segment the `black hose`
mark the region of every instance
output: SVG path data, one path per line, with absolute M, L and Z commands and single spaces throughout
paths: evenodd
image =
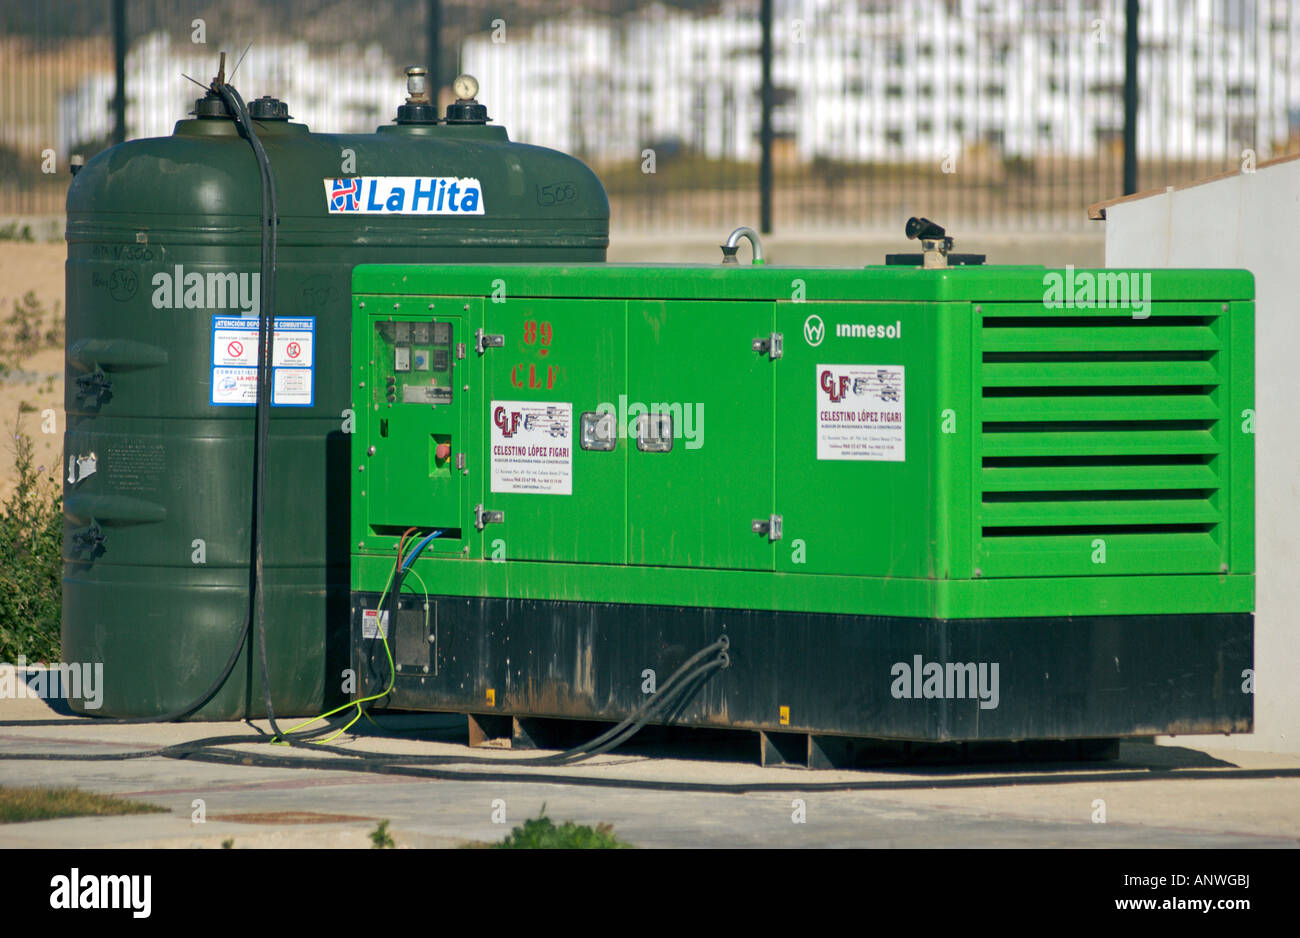
M 1254 769 L 1179 769 L 1168 772 L 1153 772 L 1146 768 L 1130 770 L 1020 773 L 937 778 L 930 772 L 918 778 L 815 782 L 802 772 L 789 782 L 761 782 L 718 783 L 521 772 L 456 771 L 432 767 L 332 758 L 310 758 L 292 755 L 269 757 L 243 751 L 214 748 L 186 757 L 213 764 L 365 772 L 431 780 L 537 784 L 558 784 L 600 788 L 719 794 L 741 794 L 753 792 L 829 792 L 929 790 L 1119 782 L 1166 781 L 1170 778 L 1210 780 L 1300 779 L 1300 768 Z
M 459 764 L 564 766 L 576 764 L 620 746 L 638 732 L 657 710 L 675 701 L 686 692 L 693 693 L 703 684 L 698 679 L 730 665 L 726 650 L 729 643 L 724 636 L 690 657 L 630 716 L 595 739 L 557 754 L 519 758 L 444 755 L 436 756 L 364 752 L 325 745 L 303 745 L 311 751 L 347 757 L 344 761 L 371 766 L 390 765 L 434 766 Z M 216 746 L 279 742 L 282 733 L 252 738 L 240 735 L 215 736 L 136 752 L 98 754 L 0 753 L 0 760 L 29 761 L 108 761 L 138 759 L 156 756 L 181 759 L 194 757 L 207 762 L 205 754 L 217 752 Z M 333 725 L 293 735 L 296 740 L 301 741 L 332 731 Z M 720 653 L 712 660 L 696 664 L 712 652 Z M 35 725 L 13 720 L 11 726 Z M 67 725 L 69 721 L 44 721 Z M 284 763 L 292 768 L 297 763 Z
M 259 347 L 255 415 L 253 480 L 253 529 L 250 604 L 255 611 L 263 699 L 267 717 L 275 737 L 296 746 L 302 737 L 294 738 L 283 733 L 276 720 L 271 692 L 266 637 L 264 576 L 265 497 L 270 428 L 271 364 L 274 327 L 274 305 L 277 258 L 278 204 L 270 162 L 242 98 L 233 86 L 223 82 L 214 86 L 232 113 L 238 130 L 249 142 L 256 160 L 261 182 Z
M 257 622 L 264 702 L 274 734 L 281 736 L 275 717 L 271 700 L 265 630 L 264 566 L 265 486 L 269 433 L 272 336 L 274 324 L 274 295 L 277 260 L 278 205 L 268 156 L 257 135 L 243 99 L 232 85 L 214 82 L 213 86 L 233 115 L 238 131 L 250 142 L 258 167 L 261 184 L 259 328 L 259 350 L 254 439 L 252 534 L 249 600 L 237 642 L 217 678 L 192 702 L 169 712 L 141 717 L 115 718 L 110 723 L 118 725 L 174 722 L 190 715 L 208 703 L 227 681 L 246 645 L 254 618 Z M 320 734 L 314 731 L 296 737 L 302 740 Z
M 238 641 L 217 678 L 195 700 L 181 708 L 163 714 L 138 717 L 103 719 L 92 718 L 98 723 L 113 725 L 163 723 L 178 721 L 190 715 L 208 703 L 226 682 L 240 656 L 247 640 L 252 620 L 251 606 L 246 610 Z M 23 725 L 50 725 L 68 722 L 67 721 L 49 721 L 29 722 Z
M 216 679 L 193 701 L 181 707 L 164 713 L 140 717 L 116 718 L 100 722 L 118 725 L 174 722 L 191 715 L 209 702 L 227 681 L 244 649 L 254 617 L 254 597 L 256 597 L 259 626 L 263 623 L 262 608 L 262 511 L 265 482 L 265 434 L 262 429 L 269 416 L 269 369 L 265 365 L 271 355 L 267 340 L 268 314 L 272 312 L 276 256 L 276 225 L 278 221 L 274 188 L 270 174 L 269 160 L 256 135 L 244 103 L 232 85 L 214 83 L 214 87 L 234 114 L 237 126 L 252 143 L 262 181 L 261 252 L 258 395 L 254 475 L 253 539 L 254 567 L 250 589 L 250 599 L 236 645 Z M 262 634 L 262 665 L 265 674 L 265 648 Z M 263 401 L 267 401 L 267 416 L 263 416 Z M 40 721 L 26 725 L 44 725 Z
M 697 690 L 696 679 L 729 666 L 726 649 L 728 643 L 725 636 L 688 658 L 662 686 L 628 717 L 594 739 L 562 752 L 550 755 L 515 758 L 472 756 L 436 756 L 361 752 L 328 745 L 311 745 L 312 751 L 365 760 L 376 760 L 392 764 L 433 765 L 463 764 L 504 765 L 570 765 L 604 753 L 626 742 L 648 722 L 656 711 L 674 701 L 685 692 Z M 702 664 L 696 663 L 712 652 L 719 652 L 718 656 Z

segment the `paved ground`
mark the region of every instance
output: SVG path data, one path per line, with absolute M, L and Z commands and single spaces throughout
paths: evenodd
M 1295 847 L 1300 844 L 1300 756 L 1213 752 L 1126 742 L 1118 762 L 899 767 L 862 771 L 813 772 L 795 768 L 763 768 L 708 746 L 605 756 L 571 768 L 510 767 L 513 782 L 494 778 L 497 768 L 466 765 L 446 767 L 469 778 L 433 779 L 332 769 L 284 768 L 147 758 L 122 761 L 0 761 L 0 785 L 68 785 L 145 800 L 169 809 L 165 814 L 0 825 L 0 847 L 216 847 L 231 837 L 236 848 L 288 846 L 364 847 L 379 818 L 387 820 L 399 846 L 448 846 L 495 841 L 543 807 L 556 821 L 607 822 L 627 841 L 642 847 L 882 847 L 1011 846 L 1108 847 Z M 245 724 L 105 725 L 72 719 L 58 726 L 0 726 L 0 753 L 133 753 L 200 737 L 240 733 L 253 740 L 263 728 Z M 341 737 L 338 745 L 371 752 L 467 755 L 462 717 L 419 716 L 401 719 L 409 738 Z M 57 719 L 41 700 L 0 700 L 0 721 Z M 237 753 L 319 759 L 316 754 L 259 744 L 226 748 Z M 745 793 L 661 789 L 665 786 L 751 785 Z M 498 758 L 537 754 L 479 750 L 471 752 Z M 195 823 L 196 799 L 202 800 L 205 822 Z M 1094 822 L 1104 801 L 1105 823 Z

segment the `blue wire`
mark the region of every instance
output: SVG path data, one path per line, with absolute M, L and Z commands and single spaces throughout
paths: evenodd
M 434 539 L 440 536 L 444 532 L 441 530 L 436 530 L 429 535 L 416 546 L 407 556 L 404 560 L 401 569 L 403 570 L 407 569 L 425 547 Z

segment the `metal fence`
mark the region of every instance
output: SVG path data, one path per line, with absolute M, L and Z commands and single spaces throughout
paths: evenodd
M 91 155 L 118 139 L 167 134 L 200 92 L 184 75 L 206 83 L 215 71 L 218 49 L 244 61 L 234 79 L 247 98 L 269 93 L 288 100 L 294 117 L 321 131 L 366 132 L 392 118 L 408 63 L 430 63 L 446 98 L 458 70 L 477 75 L 489 113 L 518 140 L 570 151 L 596 168 L 610 193 L 614 226 L 628 229 L 709 228 L 766 215 L 774 229 L 893 227 L 913 213 L 972 228 L 1084 228 L 1086 205 L 1131 189 L 1167 186 L 1300 151 L 1300 0 L 729 0 L 646 4 L 625 0 L 522 0 L 494 3 L 443 0 L 79 0 L 0 2 L 0 217 L 61 212 L 71 154 Z M 1137 30 L 1125 28 L 1136 9 Z

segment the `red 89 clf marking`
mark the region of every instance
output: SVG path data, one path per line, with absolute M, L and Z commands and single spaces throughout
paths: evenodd
M 552 326 L 547 320 L 539 323 L 533 320 L 527 320 L 524 325 L 524 341 L 527 346 L 537 344 L 540 332 L 540 343 L 542 347 L 539 351 L 540 356 L 545 356 L 548 352 L 552 337 Z

